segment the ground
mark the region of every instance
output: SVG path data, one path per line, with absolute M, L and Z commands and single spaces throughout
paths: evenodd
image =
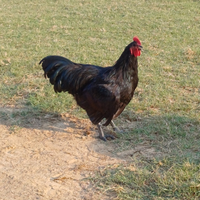
M 28 116 L 25 121 L 21 120 L 20 125 L 13 125 L 14 123 L 9 120 L 1 119 L 0 128 L 1 132 L 0 149 L 1 158 L 0 165 L 0 196 L 2 200 L 21 199 L 57 199 L 61 200 L 68 199 L 111 199 L 106 194 L 102 194 L 92 186 L 88 178 L 94 176 L 98 170 L 102 170 L 108 166 L 127 162 L 134 153 L 140 153 L 149 156 L 154 155 L 154 150 L 147 145 L 135 147 L 134 149 L 118 153 L 114 153 L 115 144 L 109 141 L 104 142 L 99 139 L 96 127 L 92 125 L 88 119 L 79 119 L 67 114 L 60 116 L 48 114 L 41 117 Z M 4 112 L 8 113 L 8 115 L 12 114 L 17 109 L 8 108 L 4 108 Z M 15 116 L 15 122 L 21 118 L 19 116 Z

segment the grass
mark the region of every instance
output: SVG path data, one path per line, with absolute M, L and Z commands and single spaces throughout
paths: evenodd
M 86 117 L 85 112 L 77 107 L 72 97 L 67 94 L 54 94 L 52 87 L 43 77 L 43 73 L 38 63 L 44 57 L 51 54 L 66 56 L 73 61 L 83 63 L 89 63 L 104 66 L 112 65 L 116 61 L 126 45 L 131 42 L 134 35 L 138 35 L 142 43 L 144 50 L 139 58 L 139 84 L 133 99 L 116 123 L 124 122 L 126 127 L 134 123 L 134 129 L 127 128 L 127 134 L 114 141 L 116 148 L 112 151 L 121 152 L 133 148 L 144 143 L 151 145 L 157 152 L 161 152 L 162 156 L 156 156 L 148 159 L 142 156 L 135 157 L 129 166 L 120 166 L 116 168 L 109 168 L 92 180 L 101 191 L 108 193 L 113 192 L 118 199 L 198 199 L 200 195 L 199 183 L 200 147 L 200 64 L 200 1 L 181 0 L 119 1 L 87 1 L 76 0 L 72 1 L 56 0 L 47 1 L 43 0 L 36 0 L 28 2 L 23 0 L 1 0 L 0 25 L 1 30 L 0 35 L 0 107 L 10 107 L 27 108 L 28 112 L 18 111 L 10 116 L 1 110 L 1 118 L 13 119 L 21 117 L 22 122 L 31 113 L 43 113 L 50 112 L 59 113 L 68 112 L 79 117 Z M 135 168 L 134 172 L 128 169 L 132 164 Z
M 134 159 L 134 164 L 127 166 L 120 166 L 116 169 L 109 169 L 101 172 L 96 180 L 95 184 L 98 184 L 102 191 L 109 191 L 117 199 L 143 199 L 147 200 L 154 199 L 199 199 L 199 189 L 200 185 L 198 184 L 200 179 L 199 166 L 198 166 L 187 161 L 177 164 L 176 160 L 163 160 L 157 161 L 155 160 L 150 162 L 142 161 L 138 164 Z M 141 166 L 146 166 L 142 168 Z

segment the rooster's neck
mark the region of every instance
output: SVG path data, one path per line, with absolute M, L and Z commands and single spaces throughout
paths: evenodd
M 126 77 L 129 76 L 133 76 L 137 74 L 138 70 L 137 67 L 138 69 L 138 64 L 137 57 L 134 56 L 130 54 L 130 52 L 129 48 L 126 48 L 114 66 L 114 67 L 117 71 L 121 71 L 123 73 L 124 77 L 128 78 Z

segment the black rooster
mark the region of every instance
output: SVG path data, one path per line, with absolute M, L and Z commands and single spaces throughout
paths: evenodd
M 40 61 L 44 71 L 44 76 L 49 78 L 51 83 L 54 87 L 54 92 L 67 92 L 73 95 L 78 105 L 86 111 L 92 123 L 98 126 L 99 136 L 102 140 L 106 141 L 106 138 L 114 139 L 113 135 L 104 135 L 101 122 L 104 118 L 106 120 L 104 126 L 111 124 L 114 130 L 118 131 L 119 130 L 115 125 L 112 120 L 113 119 L 120 115 L 132 98 L 138 83 L 138 65 L 137 56 L 140 56 L 142 46 L 138 37 L 134 37 L 132 42 L 127 46 L 115 64 L 110 67 L 103 67 L 86 64 L 78 64 L 71 61 L 66 58 L 59 56 L 47 56 Z

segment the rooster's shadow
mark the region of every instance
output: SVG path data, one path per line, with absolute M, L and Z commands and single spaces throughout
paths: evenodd
M 15 127 L 21 128 L 34 129 L 55 132 L 63 132 L 67 134 L 71 134 L 70 128 L 71 129 L 75 129 L 77 133 L 84 129 L 84 125 L 86 128 L 90 121 L 85 119 L 81 120 L 72 115 L 66 114 L 60 114 L 53 112 L 47 112 L 41 111 L 35 108 L 30 108 L 24 107 L 20 108 L 12 107 L 0 107 L 0 124 L 8 126 L 12 129 Z M 94 127 L 90 122 L 92 129 L 94 129 Z

